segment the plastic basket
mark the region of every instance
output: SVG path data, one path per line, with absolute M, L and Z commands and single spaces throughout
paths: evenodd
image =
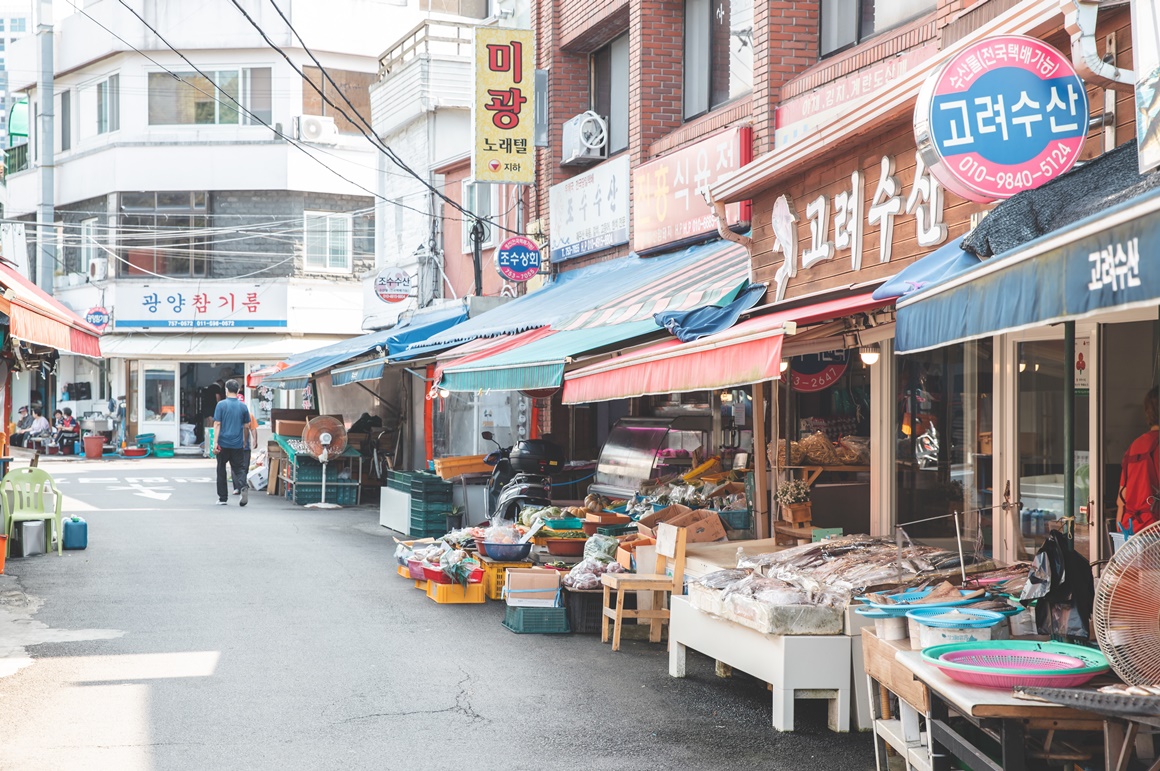
M 318 503 L 322 501 L 322 488 L 320 483 L 310 483 L 304 484 L 299 482 L 292 485 L 287 485 L 287 497 L 292 498 L 300 505 L 308 505 L 312 503 Z M 327 485 L 326 492 L 326 502 L 344 506 L 356 505 L 359 487 L 353 485 L 333 486 Z
M 572 632 L 580 634 L 598 634 L 601 630 L 601 625 L 603 598 L 603 591 L 599 589 L 593 590 L 573 590 L 564 588 L 564 600 L 568 623 Z
M 615 537 L 637 532 L 638 527 L 634 522 L 629 524 L 600 526 L 595 530 L 598 534 Z
M 518 634 L 563 634 L 569 632 L 568 618 L 566 609 L 562 607 L 541 608 L 539 607 L 507 606 L 503 623 L 504 627 Z
M 155 442 L 153 445 L 153 456 L 160 458 L 170 458 L 175 457 L 174 442 Z
M 751 528 L 753 519 L 752 514 L 747 508 L 740 510 L 725 510 L 716 512 L 719 516 L 727 529 L 736 530 L 746 530 Z
M 443 604 L 480 604 L 486 601 L 483 585 L 479 583 L 469 584 L 465 587 L 458 584 L 442 584 L 431 581 L 427 583 L 426 592 L 428 597 L 438 603 Z

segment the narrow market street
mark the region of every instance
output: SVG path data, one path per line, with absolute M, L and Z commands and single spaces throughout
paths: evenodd
M 869 736 L 833 734 L 825 728 L 825 702 L 798 702 L 798 732 L 779 735 L 770 728 L 771 708 L 765 685 L 741 675 L 729 680 L 715 678 L 712 660 L 690 653 L 688 679 L 670 679 L 664 647 L 630 640 L 618 654 L 591 635 L 517 636 L 501 627 L 502 605 L 437 606 L 395 574 L 390 533 L 379 527 L 372 507 L 312 511 L 257 493 L 246 508 L 214 506 L 211 463 L 200 460 L 44 463 L 66 496 L 65 513 L 78 513 L 89 521 L 89 549 L 10 561 L 0 583 L 0 703 L 6 726 L 0 769 L 192 769 L 455 768 L 715 769 L 757 767 L 776 769 L 866 769 L 874 764 Z

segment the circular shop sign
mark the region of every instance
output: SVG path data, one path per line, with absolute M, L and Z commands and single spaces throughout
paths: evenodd
M 110 322 L 111 317 L 108 311 L 104 307 L 96 306 L 87 310 L 84 317 L 85 321 L 98 330 L 103 332 Z
M 1089 111 L 1086 90 L 1068 57 L 1038 39 L 1017 35 L 986 37 L 957 54 L 927 79 L 919 93 L 914 116 L 915 135 L 920 154 L 937 180 L 949 190 L 969 200 L 982 203 L 1009 198 L 1020 192 L 1041 186 L 1071 169 L 1081 152 L 1088 131 Z
M 834 386 L 846 371 L 849 359 L 848 352 L 843 350 L 794 357 L 791 362 L 792 380 L 793 389 L 798 392 L 818 392 Z
M 505 240 L 500 246 L 496 253 L 495 261 L 497 270 L 501 276 L 510 281 L 523 282 L 528 280 L 537 275 L 540 269 L 541 259 L 539 248 L 532 240 L 521 236 L 517 236 Z
M 390 303 L 402 302 L 410 296 L 412 283 L 410 274 L 405 271 L 394 268 L 383 269 L 376 278 L 374 287 L 376 295 L 385 302 Z

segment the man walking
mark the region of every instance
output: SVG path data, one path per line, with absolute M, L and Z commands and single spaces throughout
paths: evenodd
M 217 483 L 218 505 L 228 505 L 227 463 L 231 469 L 234 487 L 240 491 L 239 506 L 246 506 L 248 502 L 248 487 L 244 465 L 245 455 L 245 435 L 251 420 L 249 411 L 245 404 L 239 400 L 240 384 L 235 380 L 230 378 L 225 384 L 226 398 L 217 404 L 214 414 L 214 451 L 217 458 Z

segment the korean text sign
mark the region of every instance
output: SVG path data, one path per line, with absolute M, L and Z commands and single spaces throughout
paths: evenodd
M 950 190 L 971 201 L 986 202 L 1009 198 L 1020 192 L 1043 185 L 1072 168 L 1082 150 L 1089 123 L 1088 99 L 1083 83 L 1066 56 L 1038 39 L 1010 34 L 983 39 L 958 53 L 924 83 L 915 108 L 915 132 L 919 147 L 936 178 Z
M 117 287 L 113 324 L 116 330 L 142 329 L 184 331 L 225 331 L 254 328 L 279 330 L 287 327 L 287 287 L 283 284 L 207 282 L 152 282 L 148 284 L 122 284 Z
M 697 190 L 712 183 L 721 175 L 734 170 L 749 162 L 752 148 L 751 129 L 745 127 L 731 129 L 638 167 L 633 174 L 634 207 L 633 220 L 633 245 L 636 252 L 645 251 L 703 234 L 717 232 L 716 217 Z M 749 203 L 729 204 L 726 209 L 728 224 L 733 225 L 749 219 Z
M 472 160 L 472 174 L 475 182 L 534 184 L 534 66 L 535 62 L 534 37 L 531 31 L 478 26 L 475 30 L 475 94 L 473 107 L 474 141 Z
M 550 262 L 555 263 L 629 242 L 629 157 L 622 155 L 552 187 L 550 191 Z

